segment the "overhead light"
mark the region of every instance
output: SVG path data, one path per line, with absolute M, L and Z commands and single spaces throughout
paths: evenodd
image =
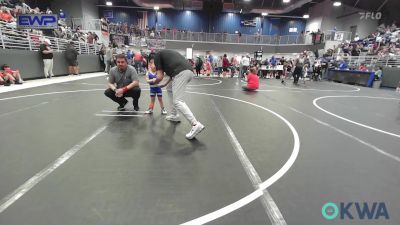
M 304 20 L 305 19 L 308 19 L 310 16 L 307 14 L 303 15 Z
M 283 3 L 289 3 L 291 1 L 289 0 L 283 0 Z
M 106 4 L 108 6 L 112 6 L 114 4 L 110 1 L 107 1 Z
M 261 15 L 263 16 L 267 16 L 269 14 L 265 12 L 264 11 Z
M 339 1 L 337 1 L 333 3 L 333 6 L 338 7 L 342 5 L 343 4 Z
M 250 2 L 252 0 L 243 0 L 246 2 Z
M 154 10 L 159 10 L 161 8 L 158 6 L 154 6 Z

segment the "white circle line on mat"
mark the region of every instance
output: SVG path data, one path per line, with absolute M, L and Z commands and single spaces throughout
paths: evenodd
M 300 145 L 300 139 L 296 130 L 292 124 L 282 116 L 273 111 L 268 109 L 264 107 L 253 103 L 238 99 L 225 96 L 218 95 L 206 93 L 196 92 L 189 92 L 187 93 L 204 95 L 228 99 L 248 104 L 269 112 L 274 115 L 280 119 L 288 126 L 291 131 L 293 135 L 294 140 L 294 144 L 292 152 L 289 158 L 283 166 L 273 175 L 268 179 L 260 184 L 258 189 L 246 196 L 224 207 L 195 219 L 189 221 L 180 225 L 196 225 L 208 223 L 232 212 L 250 203 L 258 198 L 263 195 L 263 191 L 274 183 L 282 177 L 291 167 L 294 163 L 299 153 Z
M 356 125 L 372 130 L 378 132 L 393 136 L 399 138 L 400 138 L 400 135 L 369 126 L 364 124 L 360 123 L 354 121 L 338 115 L 331 112 L 322 108 L 322 107 L 317 104 L 318 101 L 322 99 L 331 98 L 364 98 L 377 99 L 392 100 L 396 100 L 400 101 L 400 99 L 396 98 L 375 97 L 371 96 L 322 96 L 324 97 L 320 97 L 313 100 L 313 105 L 320 110 L 328 114 L 337 118 Z

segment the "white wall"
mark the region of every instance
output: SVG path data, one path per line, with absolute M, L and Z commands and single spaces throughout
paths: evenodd
M 341 7 L 334 7 L 332 1 L 326 0 L 316 5 L 310 9 L 310 19 L 308 19 L 306 26 L 306 31 L 314 31 L 318 29 L 322 31 L 332 30 L 336 27 L 338 31 L 346 31 L 350 32 L 350 26 L 357 26 L 357 32 L 360 37 L 365 37 L 374 32 L 378 25 L 378 20 L 361 20 L 358 12 L 363 11 L 349 6 L 342 5 Z M 340 17 L 342 16 L 352 14 L 352 13 L 356 13 L 350 16 Z
M 96 6 L 97 2 L 97 0 L 81 0 L 82 8 L 82 13 L 84 18 L 87 19 L 100 19 L 98 11 L 98 7 Z

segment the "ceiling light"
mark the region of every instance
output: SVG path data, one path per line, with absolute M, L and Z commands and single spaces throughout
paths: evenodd
M 107 1 L 106 4 L 108 6 L 112 6 L 114 4 L 110 1 Z
M 263 16 L 267 16 L 269 14 L 265 12 L 264 11 L 261 15 Z
M 161 8 L 158 6 L 154 6 L 154 10 L 159 10 Z
M 338 1 L 337 1 L 333 3 L 333 6 L 338 7 L 342 5 L 342 3 Z
M 289 3 L 291 1 L 289 0 L 283 0 L 283 3 Z
M 307 14 L 303 15 L 304 20 L 305 19 L 308 19 L 310 16 Z
M 246 2 L 250 2 L 252 0 L 243 0 Z

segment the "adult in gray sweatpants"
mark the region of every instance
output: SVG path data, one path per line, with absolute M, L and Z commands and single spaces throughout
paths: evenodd
M 111 44 L 110 46 L 106 48 L 105 55 L 104 55 L 105 71 L 107 73 L 109 73 L 112 66 L 113 53 L 113 49 L 111 48 Z
M 54 76 L 53 71 L 53 51 L 51 48 L 51 43 L 49 39 L 45 39 L 43 44 L 40 45 L 40 49 L 39 50 L 41 54 L 43 60 L 44 66 L 44 74 L 45 78 L 50 78 Z
M 175 51 L 171 50 L 161 50 L 154 55 L 154 63 L 156 67 L 157 72 L 157 76 L 156 80 L 153 84 L 158 84 L 162 81 L 164 77 L 164 73 L 170 77 L 168 83 L 160 86 L 167 86 L 167 91 L 169 99 L 172 109 L 170 110 L 170 114 L 166 118 L 167 120 L 175 122 L 180 122 L 179 116 L 178 112 L 182 113 L 185 118 L 191 123 L 192 127 L 189 133 L 185 134 L 187 139 L 192 139 L 198 134 L 206 127 L 198 121 L 193 114 L 190 109 L 184 101 L 184 97 L 186 88 L 188 84 L 192 79 L 194 75 L 192 67 L 186 59 L 182 55 Z

